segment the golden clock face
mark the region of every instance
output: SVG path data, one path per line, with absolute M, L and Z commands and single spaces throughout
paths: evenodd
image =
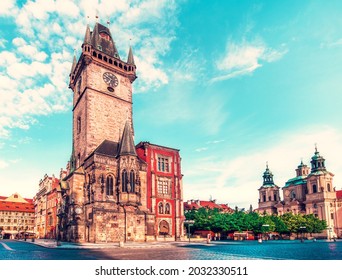
M 106 84 L 108 84 L 108 86 L 113 88 L 117 86 L 118 86 L 119 81 L 118 80 L 118 79 L 113 73 L 109 72 L 105 72 L 103 75 L 103 79 Z
M 76 207 L 75 212 L 77 214 L 82 214 L 83 211 L 81 207 Z

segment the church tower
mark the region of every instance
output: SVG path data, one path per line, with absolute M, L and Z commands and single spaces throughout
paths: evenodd
M 105 242 L 146 241 L 154 234 L 153 230 L 146 234 L 147 228 L 154 228 L 155 218 L 147 208 L 146 163 L 139 159 L 134 144 L 132 114 L 132 84 L 136 78 L 136 70 L 132 48 L 129 48 L 127 62 L 121 60 L 114 41 L 108 28 L 96 22 L 93 31 L 87 26 L 81 54 L 78 60 L 74 57 L 70 75 L 70 87 L 73 91 L 73 140 L 72 153 L 69 164 L 69 172 L 60 184 L 63 191 L 63 204 L 60 208 L 59 215 L 59 226 L 61 238 L 68 241 L 79 242 Z
M 84 40 L 82 47 L 82 51 L 78 61 L 74 58 L 70 74 L 70 79 L 69 86 L 73 91 L 73 155 L 75 168 L 78 168 L 84 161 L 104 140 L 108 140 L 118 142 L 122 134 L 127 119 L 131 130 L 134 134 L 132 118 L 132 84 L 136 78 L 136 68 L 133 55 L 132 48 L 129 48 L 128 58 L 126 62 L 121 59 L 110 31 L 108 27 L 96 23 L 92 32 L 87 25 Z
M 271 214 L 276 213 L 276 209 L 275 205 L 280 202 L 279 191 L 279 187 L 274 183 L 273 179 L 273 175 L 268 166 L 268 164 L 266 164 L 266 169 L 264 173 L 263 174 L 263 185 L 258 189 L 259 193 L 259 200 L 258 207 L 257 211 L 262 213 L 265 212 L 269 214 Z
M 334 207 L 336 199 L 336 192 L 333 186 L 333 180 L 334 174 L 326 170 L 325 159 L 321 156 L 316 147 L 315 148 L 315 152 L 311 159 L 311 172 L 307 178 L 306 210 L 306 214 L 313 214 L 320 219 L 326 220 L 328 227 L 326 234 L 326 236 L 331 237 L 329 232 L 334 232 L 335 222 L 336 217 L 334 217 Z

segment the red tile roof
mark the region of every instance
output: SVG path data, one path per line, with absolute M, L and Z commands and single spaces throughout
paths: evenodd
M 338 190 L 337 192 L 336 190 L 336 195 L 337 199 L 342 199 L 342 190 Z
M 226 204 L 218 204 L 214 201 L 208 201 L 194 200 L 190 200 L 186 202 L 184 202 L 184 209 L 186 210 L 197 209 L 203 207 L 205 207 L 211 209 L 220 209 L 226 212 L 229 212 L 234 211 Z
M 30 203 L 12 202 L 4 201 L 0 201 L 0 211 L 10 211 L 23 212 L 34 213 L 34 206 L 32 202 Z

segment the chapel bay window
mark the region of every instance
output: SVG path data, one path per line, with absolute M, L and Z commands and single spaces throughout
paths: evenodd
M 106 184 L 106 195 L 113 195 L 113 176 L 109 175 L 108 177 L 107 175 Z
M 135 174 L 133 170 L 131 170 L 130 175 L 130 192 L 135 192 Z
M 128 175 L 126 170 L 123 170 L 122 175 L 122 192 L 127 192 L 128 190 Z

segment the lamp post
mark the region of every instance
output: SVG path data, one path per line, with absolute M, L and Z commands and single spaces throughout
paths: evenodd
M 329 227 L 328 230 L 328 239 L 331 240 L 332 238 L 332 227 Z
M 264 234 L 264 238 L 266 241 L 266 235 L 268 231 L 269 225 L 270 224 L 263 224 L 262 227 L 262 231 Z
M 305 226 L 301 226 L 299 227 L 301 234 L 301 242 L 304 242 L 304 232 L 306 229 L 306 227 Z
M 185 219 L 184 224 L 188 225 L 188 234 L 189 244 L 190 242 L 190 227 L 196 222 L 193 220 L 186 220 Z

